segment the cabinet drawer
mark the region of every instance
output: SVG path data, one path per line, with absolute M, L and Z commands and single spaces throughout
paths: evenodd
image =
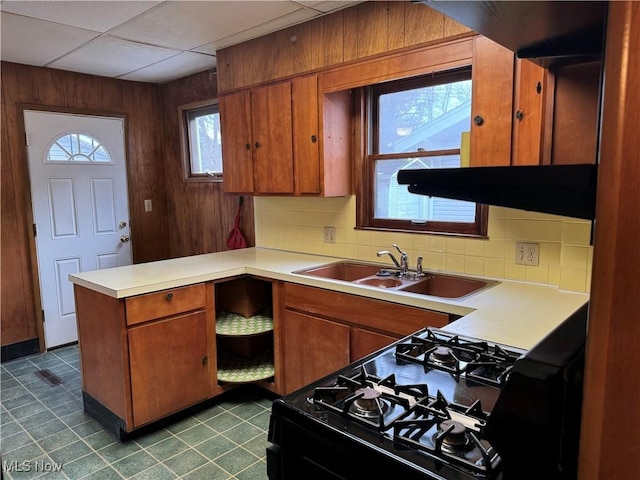
M 203 283 L 194 285 L 165 290 L 158 292 L 132 297 L 126 299 L 126 311 L 127 325 L 132 325 L 144 322 L 149 320 L 156 319 L 198 309 L 205 307 L 205 285 Z

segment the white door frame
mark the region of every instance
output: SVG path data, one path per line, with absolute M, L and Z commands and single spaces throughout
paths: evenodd
M 18 103 L 17 107 L 18 113 L 17 117 L 18 137 L 24 139 L 23 148 L 19 151 L 22 155 L 23 173 L 23 186 L 25 193 L 25 206 L 26 232 L 28 247 L 28 263 L 31 275 L 31 280 L 33 295 L 32 305 L 36 324 L 40 352 L 44 352 L 46 348 L 44 326 L 44 314 L 42 299 L 36 241 L 34 233 L 33 198 L 29 170 L 28 148 L 26 142 L 26 130 L 24 114 L 26 110 L 65 114 L 120 118 L 123 122 L 127 200 L 129 204 L 130 214 L 130 235 L 134 237 L 134 223 L 131 219 L 133 215 L 131 190 L 129 186 L 131 178 L 129 167 L 128 117 L 125 113 L 69 107 L 60 107 L 36 104 Z M 132 263 L 135 256 L 135 249 L 132 241 L 131 246 Z

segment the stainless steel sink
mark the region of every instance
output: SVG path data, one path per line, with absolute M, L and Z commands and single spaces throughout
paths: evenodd
M 319 277 L 350 282 L 356 281 L 367 277 L 371 277 L 382 271 L 385 271 L 385 267 L 381 265 L 343 261 L 296 271 L 294 273 Z M 385 275 L 390 277 L 390 274 Z
M 440 297 L 456 299 L 461 298 L 488 288 L 497 284 L 499 282 L 472 279 L 454 276 L 434 274 L 428 274 L 426 278 L 421 279 L 411 284 L 400 289 L 402 291 Z
M 473 294 L 498 284 L 499 282 L 457 276 L 453 275 L 441 274 L 427 272 L 424 276 L 415 278 L 410 276 L 400 277 L 397 269 L 389 268 L 379 264 L 358 262 L 341 261 L 329 264 L 296 271 L 292 273 L 343 281 L 352 283 L 405 292 L 444 298 L 457 299 Z
M 359 280 L 355 281 L 355 283 L 363 285 L 368 285 L 377 287 L 382 288 L 394 288 L 402 286 L 404 284 L 403 281 L 395 278 L 388 278 L 374 277 L 372 278 L 366 278 Z

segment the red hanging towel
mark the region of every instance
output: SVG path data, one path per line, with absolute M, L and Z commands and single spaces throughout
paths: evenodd
M 234 227 L 230 233 L 227 239 L 227 245 L 230 250 L 239 249 L 247 247 L 247 242 L 245 238 L 240 229 L 241 219 L 241 213 L 243 201 L 243 197 L 240 197 L 239 201 L 239 205 L 237 214 L 235 218 L 235 222 Z

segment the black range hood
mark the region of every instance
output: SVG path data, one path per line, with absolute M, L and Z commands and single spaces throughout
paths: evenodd
M 576 165 L 561 165 L 485 167 L 434 169 L 402 170 L 398 172 L 398 184 L 407 185 L 409 192 L 424 195 L 470 201 L 482 204 L 493 205 L 592 220 L 595 218 L 597 166 L 593 164 L 580 164 Z
M 460 1 L 418 0 L 433 9 L 450 17 L 480 34 L 491 39 L 516 53 L 519 58 L 526 58 L 546 68 L 552 68 L 561 65 L 599 60 L 602 55 L 605 23 L 608 1 L 564 1 L 560 0 L 544 1 L 486 1 L 482 0 Z

